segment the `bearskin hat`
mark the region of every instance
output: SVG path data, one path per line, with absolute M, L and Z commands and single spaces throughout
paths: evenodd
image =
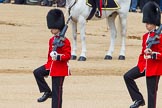
M 59 9 L 51 9 L 48 13 L 46 19 L 47 17 L 47 25 L 49 29 L 59 29 L 61 31 L 65 25 L 65 20 L 63 12 Z
M 151 0 L 151 1 L 148 2 L 144 5 L 143 10 L 143 23 L 147 23 L 157 25 L 155 26 L 160 26 L 161 22 L 161 15 L 160 8 L 157 3 Z

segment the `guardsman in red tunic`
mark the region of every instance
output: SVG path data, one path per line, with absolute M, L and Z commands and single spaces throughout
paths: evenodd
M 60 38 L 59 34 L 65 25 L 64 16 L 63 12 L 59 9 L 53 9 L 49 11 L 47 15 L 47 25 L 51 32 L 54 36 L 50 38 L 49 43 L 48 58 L 47 63 L 40 67 L 34 70 L 34 75 L 36 79 L 40 92 L 44 92 L 43 96 L 37 99 L 38 102 L 43 102 L 50 97 L 52 97 L 52 108 L 61 108 L 62 106 L 62 88 L 65 76 L 69 76 L 70 74 L 68 62 L 70 60 L 71 56 L 71 47 L 70 42 L 66 37 L 62 40 L 60 41 L 62 45 L 56 47 L 55 41 L 58 41 L 59 37 Z M 51 90 L 44 79 L 45 75 L 46 76 L 49 75 L 52 77 L 52 92 Z M 53 49 L 56 48 L 56 49 L 54 52 Z
M 141 54 L 139 56 L 138 62 L 137 66 L 136 66 L 128 71 L 129 72 L 125 73 L 124 78 L 128 91 L 131 97 L 132 101 L 134 101 L 134 104 L 131 105 L 130 108 L 138 108 L 141 106 L 145 105 L 145 101 L 136 84 L 135 79 L 145 76 L 146 76 L 146 81 L 148 97 L 148 107 L 146 108 L 156 108 L 156 97 L 158 87 L 158 83 L 161 75 L 162 75 L 162 36 L 161 31 L 160 29 L 160 33 L 157 35 L 156 36 L 158 30 L 156 30 L 156 26 L 160 26 L 161 29 L 161 16 L 159 5 L 152 1 L 148 1 L 143 8 L 143 23 L 146 23 L 146 28 L 148 31 L 147 33 L 143 35 L 142 48 Z

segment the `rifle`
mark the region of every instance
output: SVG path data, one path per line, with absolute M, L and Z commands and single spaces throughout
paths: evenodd
M 72 16 L 69 16 L 69 17 L 64 27 L 60 33 L 59 36 L 59 38 L 55 38 L 53 42 L 53 47 L 54 45 L 53 49 L 54 53 L 55 51 L 57 55 L 57 52 L 56 51 L 58 47 L 60 47 L 64 46 L 64 43 L 63 42 L 65 38 L 65 34 L 68 28 L 68 24 Z
M 155 31 L 155 36 L 153 37 L 149 37 L 146 43 L 148 44 L 147 47 L 148 48 L 150 49 L 152 46 L 152 45 L 160 43 L 160 41 L 156 39 L 160 39 L 159 35 L 161 34 L 162 28 L 162 23 L 159 28 Z

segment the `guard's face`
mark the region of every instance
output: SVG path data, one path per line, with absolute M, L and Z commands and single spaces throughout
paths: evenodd
M 58 29 L 51 29 L 51 33 L 55 35 L 59 33 L 61 31 Z
M 146 23 L 146 28 L 148 31 L 152 31 L 152 30 L 156 29 L 156 25 L 152 24 Z

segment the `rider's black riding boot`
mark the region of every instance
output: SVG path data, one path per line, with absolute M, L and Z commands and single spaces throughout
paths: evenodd
M 101 18 L 101 14 L 98 8 L 96 8 L 96 11 L 95 16 L 99 18 Z
M 95 16 L 99 18 L 101 18 L 101 14 L 99 9 L 100 5 L 100 1 L 99 3 L 100 0 L 95 0 L 96 5 L 96 9 Z

